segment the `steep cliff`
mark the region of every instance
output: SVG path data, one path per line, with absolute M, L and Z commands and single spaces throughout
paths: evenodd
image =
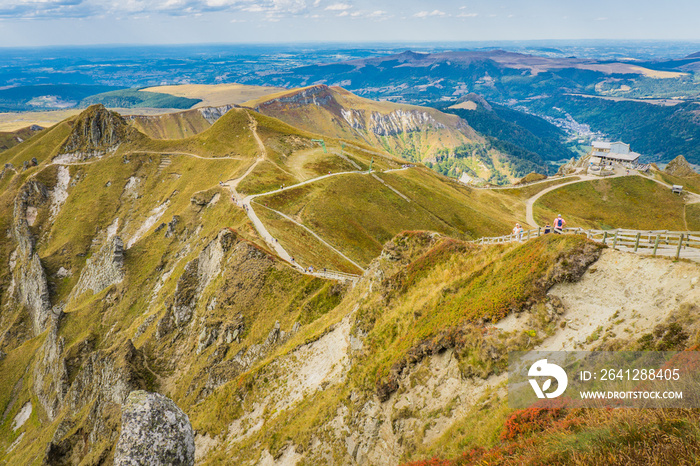
M 12 276 L 9 295 L 16 295 L 18 302 L 26 307 L 32 319 L 34 335 L 44 332 L 50 312 L 50 303 L 46 275 L 39 256 L 35 250 L 35 239 L 30 229 L 30 220 L 33 225 L 40 208 L 45 210 L 48 205 L 49 194 L 45 185 L 35 181 L 30 181 L 23 186 L 14 203 L 14 216 L 12 232 L 12 238 L 17 247 L 12 254 L 10 265 Z

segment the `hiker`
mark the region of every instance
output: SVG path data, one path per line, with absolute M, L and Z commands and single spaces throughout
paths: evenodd
M 544 228 L 544 233 L 542 234 L 547 234 L 551 233 L 551 227 L 549 223 L 550 222 L 547 222 Z
M 516 223 L 516 224 L 513 230 L 513 234 L 518 241 L 520 241 L 522 238 L 523 229 L 519 223 Z
M 563 233 L 563 229 L 566 223 L 566 222 L 562 217 L 560 213 L 557 218 L 554 221 L 554 233 L 558 234 L 562 234 Z

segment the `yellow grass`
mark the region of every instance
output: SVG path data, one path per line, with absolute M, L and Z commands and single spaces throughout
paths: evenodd
M 13 131 L 30 126 L 34 124 L 44 127 L 49 127 L 72 116 L 76 115 L 82 111 L 79 109 L 71 109 L 69 110 L 63 110 L 36 112 L 18 112 L 0 113 L 0 131 Z
M 217 106 L 221 106 L 229 104 L 241 104 L 247 101 L 285 90 L 279 87 L 257 86 L 252 86 L 232 83 L 234 84 L 225 84 L 211 85 L 197 84 L 158 86 L 142 89 L 142 91 L 155 92 L 168 94 L 179 97 L 194 98 L 202 99 L 202 101 L 193 108 Z
M 457 109 L 476 110 L 477 106 L 476 102 L 470 101 L 464 101 L 466 102 L 461 102 L 457 104 L 453 105 L 448 108 L 452 109 Z
M 15 131 L 33 125 L 38 125 L 46 128 L 54 125 L 66 119 L 79 114 L 86 109 L 82 108 L 48 111 L 26 112 L 16 112 L 0 113 L 0 131 Z M 136 108 L 108 108 L 124 116 L 135 115 L 160 115 L 181 112 L 179 109 L 165 108 L 150 108 L 146 107 Z

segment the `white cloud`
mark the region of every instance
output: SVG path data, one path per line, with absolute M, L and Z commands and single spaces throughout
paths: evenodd
M 336 3 L 326 7 L 325 10 L 332 11 L 343 11 L 348 10 L 352 8 L 352 6 L 346 3 Z
M 608 20 L 608 17 L 599 17 L 594 20 L 598 21 L 604 21 Z
M 306 0 L 144 0 L 7 0 L 0 0 L 0 18 L 23 19 L 40 19 L 85 18 L 109 15 L 121 15 L 125 14 L 142 16 L 151 13 L 157 13 L 174 16 L 198 16 L 205 13 L 228 11 L 242 11 L 265 14 L 268 18 L 302 14 L 308 11 Z M 317 5 L 321 0 L 314 0 Z
M 461 13 L 457 14 L 458 19 L 459 18 L 470 18 L 477 17 L 478 15 L 478 13 Z
M 445 12 L 436 9 L 432 11 L 421 11 L 417 13 L 416 12 L 413 16 L 418 18 L 437 17 L 442 17 L 449 16 Z

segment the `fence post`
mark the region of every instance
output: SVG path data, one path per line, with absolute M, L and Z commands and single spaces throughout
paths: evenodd
M 656 256 L 657 251 L 660 239 L 660 235 L 658 234 L 657 233 L 655 243 L 653 251 L 652 256 Z
M 528 230 L 527 235 L 527 240 L 529 240 L 531 236 L 531 231 L 533 230 Z
M 616 244 L 618 237 L 619 230 L 616 230 L 613 242 L 612 248 L 614 249 L 616 248 Z
M 678 260 L 680 255 L 682 245 L 683 241 L 684 235 L 685 234 L 681 233 L 677 249 L 676 256 L 676 260 Z
M 540 237 L 541 235 L 541 227 L 538 227 L 537 233 L 537 237 Z
M 636 236 L 634 251 L 635 252 L 637 252 L 641 235 L 641 234 L 639 231 Z
M 606 244 L 607 237 L 608 235 L 607 231 L 605 231 L 604 234 L 602 241 L 602 244 Z

